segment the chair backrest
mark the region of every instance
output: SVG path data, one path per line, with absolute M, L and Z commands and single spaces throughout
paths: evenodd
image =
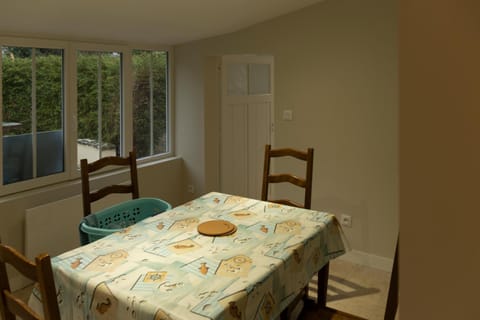
M 311 208 L 312 177 L 313 173 L 313 148 L 309 148 L 305 151 L 297 150 L 289 148 L 273 149 L 272 150 L 271 145 L 266 145 L 265 148 L 264 167 L 261 199 L 265 201 L 269 201 L 307 209 Z M 274 183 L 280 183 L 282 182 L 287 182 L 302 188 L 304 188 L 305 193 L 303 205 L 292 200 L 284 199 L 268 199 L 269 184 Z M 305 161 L 306 169 L 305 177 L 301 178 L 289 173 L 271 173 L 271 158 L 276 158 L 279 157 L 292 157 L 300 160 Z
M 15 320 L 17 316 L 23 319 L 30 319 L 34 320 L 41 319 L 26 303 L 14 295 L 11 290 L 6 268 L 7 264 L 11 266 L 26 277 L 37 283 L 42 297 L 43 312 L 45 320 L 59 320 L 60 316 L 50 258 L 48 254 L 41 254 L 35 258 L 35 263 L 29 261 L 21 254 L 13 248 L 0 243 L 0 314 L 3 320 Z
M 135 151 L 131 151 L 128 157 L 125 158 L 116 156 L 105 157 L 91 163 L 88 163 L 87 159 L 83 159 L 80 161 L 82 186 L 82 193 L 84 217 L 85 217 L 91 214 L 91 203 L 92 203 L 112 193 L 132 193 L 132 199 L 137 199 L 139 195 L 136 159 Z M 104 187 L 92 192 L 90 190 L 90 174 L 108 166 L 128 166 L 130 169 L 130 184 L 126 185 L 112 185 Z

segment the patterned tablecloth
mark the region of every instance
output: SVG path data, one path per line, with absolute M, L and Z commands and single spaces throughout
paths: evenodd
M 171 210 L 142 221 L 120 233 L 116 233 L 92 243 L 65 253 L 52 259 L 62 319 L 156 319 L 274 319 L 316 272 L 331 259 L 345 253 L 342 231 L 333 214 L 290 207 L 236 196 L 213 192 Z M 199 223 L 222 218 L 234 224 L 239 228 L 232 236 L 210 237 L 199 234 L 196 229 Z

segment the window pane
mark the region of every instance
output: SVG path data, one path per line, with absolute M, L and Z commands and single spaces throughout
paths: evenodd
M 5 46 L 2 49 L 2 93 L 3 103 L 2 107 L 3 117 L 3 183 L 7 184 L 57 173 L 64 171 L 63 106 L 63 50 L 43 48 L 9 47 Z
M 102 157 L 116 155 L 120 155 L 120 141 L 121 83 L 121 54 L 116 52 L 79 51 L 77 58 L 77 82 L 78 116 L 78 139 L 77 143 L 78 153 L 78 164 L 81 159 L 86 158 L 90 162 L 97 160 Z
M 167 69 L 167 52 L 152 52 L 153 76 L 153 109 L 153 131 L 154 147 L 153 154 L 159 154 L 167 152 L 167 80 L 168 76 Z
M 249 64 L 249 79 L 248 83 L 249 89 L 249 95 L 266 94 L 270 93 L 270 64 Z
M 167 94 L 168 68 L 168 56 L 166 51 L 133 50 L 133 69 L 134 73 L 133 102 L 134 124 L 134 145 L 138 158 L 164 153 L 168 151 L 167 137 L 167 117 L 168 113 Z
M 64 143 L 63 134 L 63 83 L 62 79 L 63 71 L 63 54 L 62 50 L 56 49 L 35 49 L 36 63 L 36 103 L 37 133 L 37 177 L 44 176 L 64 171 L 64 156 L 63 147 Z
M 242 96 L 247 95 L 247 73 L 248 75 L 247 68 L 247 64 L 236 63 L 232 63 L 227 65 L 227 96 Z

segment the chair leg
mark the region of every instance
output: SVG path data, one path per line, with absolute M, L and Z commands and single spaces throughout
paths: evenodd
M 289 319 L 294 309 L 301 300 L 305 301 L 307 308 L 322 309 L 326 307 L 327 297 L 327 292 L 329 272 L 329 262 L 323 268 L 317 272 L 317 304 L 313 301 L 308 300 L 308 286 L 304 289 L 299 293 L 291 304 L 281 313 L 280 318 L 281 320 L 285 320 Z
M 326 306 L 327 300 L 328 279 L 329 277 L 329 261 L 325 266 L 320 269 L 317 275 L 317 305 L 322 308 Z

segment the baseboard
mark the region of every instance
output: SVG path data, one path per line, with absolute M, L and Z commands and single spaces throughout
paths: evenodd
M 356 250 L 351 250 L 337 259 L 343 260 L 354 263 L 385 271 L 391 272 L 393 265 L 393 259 L 383 257 Z

